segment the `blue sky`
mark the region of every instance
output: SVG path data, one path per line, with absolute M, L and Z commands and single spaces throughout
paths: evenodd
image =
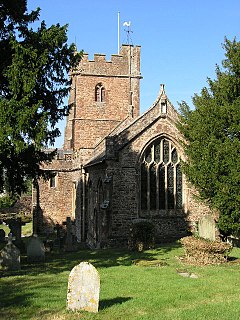
M 141 82 L 141 112 L 145 111 L 150 107 L 157 97 L 161 83 L 165 84 L 166 93 L 177 110 L 178 102 L 184 100 L 191 105 L 191 99 L 194 93 L 199 93 L 203 87 L 207 85 L 207 77 L 215 78 L 215 64 L 220 64 L 224 57 L 224 51 L 222 45 L 225 36 L 232 41 L 235 36 L 239 42 L 240 24 L 240 0 L 234 0 L 120 0 L 28 0 L 28 9 L 42 8 L 40 19 L 46 21 L 47 26 L 58 23 L 69 25 L 68 30 L 69 43 L 76 42 L 78 50 L 83 50 L 89 53 L 89 58 L 93 58 L 94 53 L 105 53 L 107 59 L 118 52 L 118 12 L 120 12 L 120 44 L 128 41 L 123 25 L 124 21 L 131 21 L 131 38 L 133 45 L 141 45 L 141 71 L 143 78 Z M 61 147 L 63 142 L 63 136 L 56 141 L 55 147 Z M 62 132 L 64 131 L 65 120 L 59 124 Z

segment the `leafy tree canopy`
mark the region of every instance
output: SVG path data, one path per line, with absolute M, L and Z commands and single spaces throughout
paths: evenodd
M 67 26 L 53 25 L 48 29 L 44 21 L 39 22 L 39 27 L 34 29 L 30 25 L 39 19 L 40 9 L 27 13 L 27 0 L 0 0 L 0 191 L 7 190 L 11 194 L 19 194 L 26 189 L 26 179 L 31 178 L 36 179 L 45 174 L 41 169 L 41 162 L 52 159 L 53 153 L 47 155 L 43 152 L 43 148 L 54 143 L 56 137 L 60 136 L 60 131 L 56 126 L 57 122 L 69 113 L 70 106 L 63 105 L 64 99 L 68 94 L 71 84 L 68 75 L 69 71 L 76 66 L 80 59 L 82 54 L 76 54 L 74 44 L 67 45 Z
M 240 43 L 235 40 L 231 41 L 225 38 L 223 46 L 225 50 L 225 59 L 222 63 L 222 67 L 216 66 L 216 80 L 207 79 L 208 87 L 204 87 L 199 95 L 195 94 L 193 98 L 193 102 L 195 109 L 191 110 L 188 105 L 184 102 L 180 104 L 181 118 L 181 123 L 179 127 L 185 139 L 184 146 L 187 158 L 187 162 L 183 165 L 187 178 L 197 189 L 201 198 L 207 200 L 211 207 L 216 209 L 220 212 L 219 227 L 222 232 L 228 234 L 238 234 L 240 231 Z

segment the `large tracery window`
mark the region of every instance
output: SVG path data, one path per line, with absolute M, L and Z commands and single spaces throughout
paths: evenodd
M 153 211 L 154 210 L 176 210 L 182 208 L 182 176 L 178 152 L 172 142 L 165 138 L 159 138 L 147 147 L 141 159 L 141 210 Z
M 105 100 L 105 89 L 101 83 L 100 83 L 96 85 L 95 90 L 95 101 L 98 102 L 104 102 Z

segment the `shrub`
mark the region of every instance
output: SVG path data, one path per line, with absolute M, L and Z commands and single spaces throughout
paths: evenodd
M 194 237 L 195 236 L 184 237 L 184 238 L 180 239 L 181 244 L 184 246 L 186 260 L 191 263 L 204 264 L 218 264 L 226 262 L 229 254 L 232 248 L 231 244 L 220 241 L 211 241 L 206 239 Z
M 154 247 L 155 239 L 155 227 L 152 222 L 145 220 L 144 220 L 133 223 L 130 229 L 130 231 L 129 248 L 135 250 L 140 251 L 144 251 L 142 250 L 152 248 Z
M 16 197 L 12 197 L 8 195 L 2 195 L 0 198 L 0 208 L 8 208 L 13 207 L 17 199 Z
M 32 214 L 25 214 L 24 212 L 20 212 L 16 214 L 16 218 L 21 218 L 21 221 L 24 223 L 28 223 L 32 221 Z

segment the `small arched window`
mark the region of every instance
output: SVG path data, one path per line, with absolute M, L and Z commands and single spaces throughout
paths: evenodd
M 49 179 L 49 184 L 50 188 L 56 188 L 57 184 L 57 177 L 55 172 L 54 171 Z
M 101 83 L 100 83 L 96 85 L 95 90 L 95 101 L 98 102 L 105 102 L 105 89 Z
M 141 210 L 147 211 L 160 210 L 176 210 L 182 208 L 182 176 L 180 164 L 180 159 L 176 148 L 171 141 L 165 138 L 159 138 L 150 144 L 146 149 L 141 158 Z

